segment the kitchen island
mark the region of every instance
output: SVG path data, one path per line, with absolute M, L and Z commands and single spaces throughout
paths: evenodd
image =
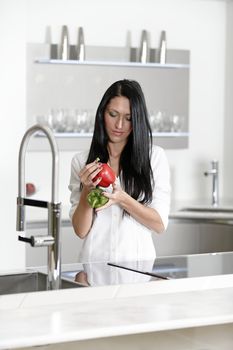
M 125 268 L 132 268 L 128 264 L 122 263 L 120 268 L 105 265 L 105 274 L 100 274 L 103 268 L 90 268 L 85 270 L 90 287 L 29 293 L 7 294 L 0 296 L 0 349 L 30 348 L 41 345 L 41 349 L 110 349 L 154 349 L 155 345 L 160 349 L 231 349 L 233 342 L 233 252 L 226 253 L 195 255 L 160 258 L 155 260 L 148 272 L 158 274 L 169 279 L 157 278 L 143 273 L 149 269 L 149 264 L 142 266 L 141 261 L 134 264 L 139 272 L 126 270 L 125 281 L 122 274 Z M 72 278 L 77 278 L 77 273 L 84 270 L 84 266 L 78 264 L 63 266 L 63 273 Z M 113 271 L 117 277 L 111 279 Z

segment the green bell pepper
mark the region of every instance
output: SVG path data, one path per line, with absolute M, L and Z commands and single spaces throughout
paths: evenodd
M 96 188 L 91 190 L 87 196 L 87 200 L 89 204 L 92 208 L 97 208 L 101 207 L 106 204 L 109 200 L 108 198 L 103 195 L 102 194 L 103 190 L 97 187 Z

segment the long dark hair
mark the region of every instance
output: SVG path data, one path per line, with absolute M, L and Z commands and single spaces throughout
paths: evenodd
M 129 99 L 132 127 L 132 131 L 129 136 L 126 144 L 121 154 L 119 167 L 121 180 L 124 190 L 132 197 L 142 203 L 150 203 L 152 200 L 152 193 L 154 182 L 150 161 L 152 142 L 152 134 L 144 95 L 139 83 L 133 80 L 124 79 L 116 82 L 111 85 L 104 94 L 100 103 L 97 109 L 93 136 L 86 164 L 92 162 L 99 156 L 101 163 L 107 163 L 109 159 L 109 155 L 107 147 L 108 141 L 108 136 L 106 132 L 104 120 L 104 112 L 111 99 L 117 96 L 123 96 Z

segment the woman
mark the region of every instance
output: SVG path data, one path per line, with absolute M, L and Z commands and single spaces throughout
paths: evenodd
M 79 152 L 72 158 L 71 175 L 69 188 L 71 192 L 71 205 L 70 215 L 75 233 L 84 240 L 80 260 L 84 262 L 93 261 L 121 261 L 154 259 L 156 255 L 151 233 L 162 233 L 167 228 L 170 202 L 170 184 L 168 163 L 163 149 L 157 146 L 152 146 L 152 137 L 144 95 L 140 86 L 136 81 L 128 80 L 122 80 L 114 83 L 106 90 L 97 110 L 93 138 L 89 152 Z M 100 171 L 102 163 L 108 163 L 114 171 L 117 177 L 115 183 L 103 193 L 109 200 L 107 204 L 100 208 L 93 210 L 89 205 L 86 198 L 91 189 L 97 186 L 101 179 L 93 180 Z M 100 162 L 95 161 L 99 156 Z

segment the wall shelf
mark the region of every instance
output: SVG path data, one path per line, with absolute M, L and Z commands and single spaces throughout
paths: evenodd
M 72 60 L 50 59 L 37 59 L 36 58 L 35 63 L 42 64 L 49 64 L 70 65 L 81 65 L 86 66 L 90 65 L 97 66 L 122 66 L 127 67 L 148 68 L 161 68 L 168 69 L 166 68 L 175 69 L 187 69 L 189 68 L 189 64 L 169 63 L 164 64 L 149 62 L 145 64 L 138 62 L 127 62 L 105 61 L 84 61 Z
M 64 132 L 54 132 L 54 136 L 57 138 L 92 138 L 93 133 L 80 133 L 72 132 L 74 133 Z M 152 135 L 153 137 L 158 138 L 172 137 L 173 138 L 186 137 L 190 136 L 188 132 L 153 132 Z M 46 137 L 45 136 L 43 133 L 39 132 L 35 134 L 35 137 L 42 138 Z
M 54 133 L 59 150 L 60 151 L 67 151 L 76 152 L 77 150 L 88 149 L 90 146 L 92 135 L 91 133 Z M 166 149 L 179 149 L 188 147 L 189 137 L 189 132 L 173 133 L 160 133 L 153 133 L 153 143 Z M 49 143 L 46 137 L 42 134 L 36 133 L 30 141 L 30 151 L 46 151 L 50 150 Z

